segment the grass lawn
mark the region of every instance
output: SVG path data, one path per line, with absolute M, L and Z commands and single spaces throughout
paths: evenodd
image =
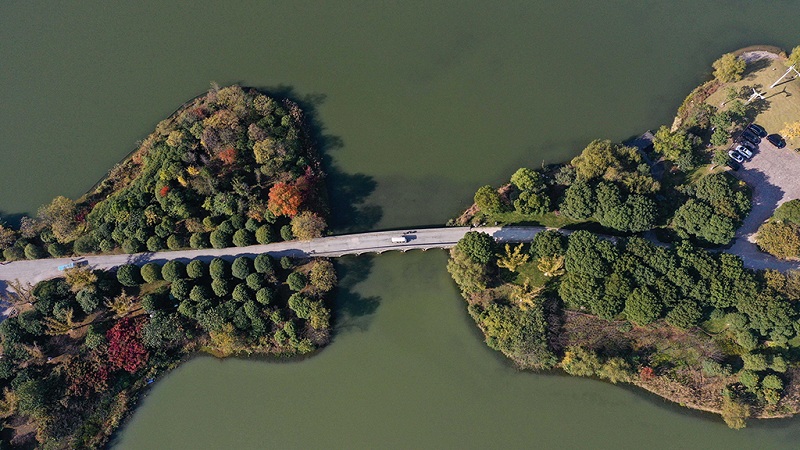
M 535 261 L 530 261 L 516 268 L 517 276 L 513 283 L 522 285 L 527 281 L 531 287 L 535 287 L 544 286 L 551 278 L 546 277 L 537 267 L 539 262 Z
M 741 81 L 724 85 L 707 99 L 708 104 L 718 107 L 724 102 L 728 87 L 733 87 L 738 90 L 743 87 L 754 87 L 765 96 L 764 105 L 761 111 L 756 117 L 756 123 L 764 126 L 769 133 L 780 133 L 787 123 L 794 122 L 800 120 L 800 77 L 794 78 L 790 75 L 783 79 L 782 83 L 771 89 L 769 88 L 780 76 L 784 74 L 787 68 L 782 60 L 758 60 L 748 66 Z M 800 139 L 787 139 L 787 147 L 800 150 Z

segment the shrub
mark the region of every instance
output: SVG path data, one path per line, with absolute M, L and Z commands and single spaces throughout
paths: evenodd
M 211 232 L 210 237 L 210 242 L 213 248 L 226 248 L 231 246 L 232 240 L 232 234 L 217 229 L 217 230 Z
M 562 369 L 567 373 L 574 376 L 594 376 L 601 367 L 600 360 L 595 352 L 581 347 L 571 347 L 566 350 L 563 358 L 561 364 Z
M 141 252 L 143 248 L 143 246 L 141 242 L 134 238 L 124 240 L 121 247 L 124 252 L 129 254 Z
M 173 281 L 170 287 L 170 291 L 171 295 L 180 301 L 189 298 L 191 286 L 187 280 L 181 279 L 177 279 Z
M 280 264 L 283 269 L 288 270 L 294 267 L 294 263 L 292 259 L 291 258 L 287 256 L 283 256 L 280 260 Z
M 212 279 L 227 279 L 230 275 L 228 262 L 220 258 L 214 258 L 209 265 L 209 272 Z
M 292 272 L 287 278 L 286 282 L 290 289 L 294 291 L 299 291 L 303 289 L 306 285 L 307 281 L 306 277 L 300 272 Z
M 260 244 L 268 244 L 274 240 L 272 229 L 269 225 L 266 224 L 259 226 L 255 232 L 255 237 L 256 241 Z
M 26 259 L 32 260 L 44 258 L 46 257 L 46 254 L 42 248 L 33 243 L 29 243 L 24 247 L 24 252 Z
M 119 282 L 124 286 L 132 287 L 141 284 L 143 280 L 141 276 L 139 267 L 133 264 L 126 264 L 119 267 L 116 274 Z
M 141 306 L 146 312 L 151 313 L 159 309 L 161 304 L 160 297 L 157 295 L 151 293 L 144 295 L 141 299 Z
M 161 266 L 156 263 L 150 262 L 142 266 L 141 271 L 141 275 L 143 279 L 146 283 L 152 283 L 161 280 Z
M 246 283 L 251 290 L 256 291 L 268 285 L 262 274 L 254 273 L 250 273 L 246 278 Z
M 192 279 L 198 279 L 203 278 L 206 274 L 206 267 L 204 263 L 200 260 L 192 260 L 187 264 L 186 269 L 187 276 Z
M 185 278 L 186 276 L 185 264 L 177 260 L 171 260 L 166 262 L 162 268 L 162 275 L 165 280 L 171 282 L 181 279 Z
M 280 234 L 281 238 L 285 241 L 290 241 L 294 239 L 294 237 L 291 226 L 289 225 L 285 225 L 280 228 Z
M 232 293 L 232 298 L 236 301 L 242 303 L 253 300 L 253 294 L 251 290 L 250 290 L 245 283 L 241 283 L 236 285 Z
M 113 251 L 116 247 L 116 245 L 114 241 L 109 239 L 102 239 L 99 244 L 99 248 L 101 252 L 105 253 L 109 253 Z
M 783 383 L 781 379 L 777 376 L 773 374 L 768 374 L 770 375 L 766 375 L 762 381 L 762 387 L 765 389 L 773 389 L 779 391 L 783 389 Z
M 233 236 L 233 244 L 238 247 L 242 247 L 249 246 L 255 244 L 255 240 L 253 236 L 252 232 L 245 229 L 240 229 L 235 232 Z
M 243 280 L 253 271 L 253 264 L 252 260 L 248 257 L 243 256 L 235 259 L 232 265 L 232 275 L 236 278 Z
M 49 244 L 47 249 L 49 254 L 53 257 L 57 258 L 69 255 L 70 249 L 65 244 L 57 243 Z
M 77 292 L 76 299 L 81 308 L 86 314 L 90 314 L 96 310 L 100 303 L 101 298 L 99 294 L 93 289 L 89 288 L 85 288 Z
M 196 249 L 201 249 L 208 248 L 210 245 L 208 234 L 203 232 L 196 232 L 191 235 L 189 243 L 191 248 Z
M 157 236 L 152 236 L 147 239 L 146 246 L 149 252 L 155 252 L 159 251 L 163 249 L 165 245 L 163 239 Z
M 171 250 L 177 250 L 183 248 L 185 245 L 183 239 L 179 236 L 171 233 L 167 239 L 166 243 L 167 247 Z
M 98 331 L 95 325 L 90 325 L 87 330 L 85 338 L 85 345 L 90 349 L 94 349 L 106 343 L 106 339 L 104 334 Z
M 258 273 L 269 275 L 274 274 L 274 262 L 272 257 L 267 253 L 257 255 L 254 261 L 254 270 Z
M 24 250 L 17 246 L 13 246 L 3 250 L 3 256 L 5 261 L 14 261 L 19 260 L 24 258 Z
M 195 285 L 191 290 L 189 296 L 190 299 L 195 302 L 198 303 L 209 301 L 211 301 L 211 297 L 212 293 L 207 286 L 203 285 Z
M 213 291 L 216 296 L 220 298 L 224 298 L 231 293 L 230 287 L 230 283 L 225 279 L 213 279 L 211 286 Z

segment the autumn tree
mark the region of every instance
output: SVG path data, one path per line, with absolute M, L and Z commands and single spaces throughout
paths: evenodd
M 123 369 L 130 373 L 134 373 L 146 364 L 148 357 L 148 353 L 143 344 L 141 338 L 142 321 L 131 318 L 123 318 L 114 325 L 106 334 L 108 342 L 108 360 L 112 368 L 117 369 Z
M 746 68 L 746 63 L 742 58 L 738 57 L 731 53 L 727 53 L 722 56 L 712 64 L 714 70 L 713 74 L 715 78 L 721 82 L 725 83 L 738 81 L 742 79 L 742 74 Z
M 795 46 L 792 50 L 788 57 L 786 62 L 787 66 L 795 66 L 796 69 L 800 70 L 800 46 Z
M 312 267 L 309 276 L 311 284 L 322 291 L 330 291 L 337 283 L 336 273 L 333 265 L 334 264 L 327 260 L 318 260 Z
M 301 191 L 295 185 L 283 182 L 277 182 L 270 190 L 268 196 L 268 210 L 273 214 L 277 216 L 282 215 L 293 217 L 298 214 L 300 205 L 303 203 L 303 196 Z
M 521 265 L 525 264 L 531 255 L 522 252 L 523 246 L 522 244 L 512 247 L 510 244 L 506 244 L 504 253 L 497 254 L 498 259 L 497 262 L 497 266 L 505 268 L 513 272 Z
M 308 211 L 303 211 L 292 218 L 291 221 L 292 233 L 297 239 L 304 240 L 309 240 L 321 237 L 326 225 L 325 220 L 315 213 Z
M 67 197 L 59 196 L 53 199 L 51 203 L 40 208 L 38 212 L 38 216 L 43 223 L 50 226 L 54 235 L 59 242 L 64 243 L 70 242 L 76 239 L 80 232 L 79 225 L 76 219 L 77 209 L 75 202 Z

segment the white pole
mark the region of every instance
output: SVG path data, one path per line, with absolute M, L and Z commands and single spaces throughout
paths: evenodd
M 794 65 L 792 65 L 786 72 L 786 73 L 770 86 L 770 89 L 774 87 L 790 73 L 793 71 L 799 75 L 800 75 L 800 73 L 796 70 Z

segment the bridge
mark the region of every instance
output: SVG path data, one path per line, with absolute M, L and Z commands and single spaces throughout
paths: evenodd
M 240 256 L 254 257 L 265 252 L 276 258 L 286 256 L 294 258 L 321 257 L 337 257 L 370 253 L 379 254 L 388 251 L 402 251 L 452 248 L 469 231 L 479 231 L 489 234 L 499 243 L 513 243 L 530 242 L 536 234 L 548 228 L 529 226 L 506 226 L 502 227 L 451 227 L 370 232 L 323 237 L 307 241 L 288 241 L 259 245 L 218 249 L 178 250 L 131 254 L 112 254 L 87 256 L 79 258 L 54 258 L 0 263 L 0 292 L 5 292 L 8 282 L 16 280 L 32 284 L 62 275 L 58 267 L 77 262 L 95 269 L 112 270 L 121 265 L 128 264 L 143 265 L 149 262 L 164 263 L 170 260 L 179 260 L 186 262 L 196 259 L 208 262 L 217 257 L 230 260 Z M 746 237 L 737 237 L 736 243 L 727 251 L 742 257 L 745 267 L 756 269 L 770 268 L 782 271 L 800 268 L 800 262 L 780 260 L 757 250 L 754 244 L 741 242 Z M 646 236 L 653 242 L 663 246 L 653 236 Z M 397 237 L 404 237 L 405 242 L 392 242 Z M 571 230 L 558 230 L 566 235 Z
M 121 265 L 128 264 L 144 265 L 149 262 L 163 263 L 169 260 L 180 260 L 186 262 L 196 259 L 208 262 L 214 258 L 232 259 L 241 256 L 251 256 L 267 253 L 277 258 L 288 256 L 294 258 L 317 257 L 336 257 L 393 251 L 440 249 L 452 248 L 469 230 L 481 231 L 494 237 L 497 242 L 530 242 L 537 233 L 547 228 L 541 227 L 443 227 L 445 228 L 413 229 L 360 233 L 325 237 L 306 241 L 288 241 L 242 247 L 232 247 L 220 249 L 205 249 L 166 251 L 131 254 L 113 254 L 86 256 L 79 258 L 54 258 L 8 262 L 0 265 L 0 291 L 4 291 L 6 282 L 16 280 L 30 284 L 63 275 L 58 267 L 79 261 L 94 269 L 112 270 Z M 407 242 L 393 242 L 391 238 L 404 237 Z

